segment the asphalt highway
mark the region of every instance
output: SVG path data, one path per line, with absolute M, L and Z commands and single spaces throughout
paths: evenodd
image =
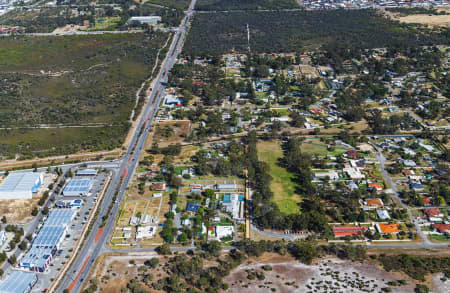
M 70 287 L 72 292 L 80 292 L 83 282 L 86 279 L 96 260 L 103 252 L 107 251 L 107 242 L 111 234 L 114 227 L 114 222 L 129 182 L 138 163 L 140 155 L 142 151 L 153 119 L 156 114 L 164 92 L 168 77 L 168 73 L 174 64 L 176 60 L 183 43 L 196 0 L 192 0 L 190 6 L 173 38 L 168 54 L 163 62 L 154 87 L 148 99 L 148 103 L 143 110 L 143 113 L 134 133 L 128 149 L 125 155 L 120 162 L 120 166 L 111 181 L 109 188 L 105 194 L 102 202 L 100 216 L 94 224 L 82 247 L 55 292 L 63 292 L 63 290 Z M 101 226 L 101 217 L 107 213 L 110 205 L 117 192 L 117 197 L 114 203 L 101 236 L 97 244 L 94 240 Z

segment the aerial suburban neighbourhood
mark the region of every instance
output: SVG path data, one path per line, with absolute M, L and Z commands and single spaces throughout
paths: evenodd
M 26 1 L 0 1 L 0 293 L 79 292 L 450 292 L 450 9 L 447 1 L 152 0 L 134 1 L 34 0 Z

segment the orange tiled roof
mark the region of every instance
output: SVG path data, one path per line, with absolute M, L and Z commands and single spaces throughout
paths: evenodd
M 372 206 L 374 205 L 379 206 L 383 206 L 383 205 L 380 199 L 367 199 L 366 201 L 367 205 Z
M 398 229 L 398 224 L 379 224 L 380 228 L 383 234 L 384 233 L 397 233 L 401 230 Z

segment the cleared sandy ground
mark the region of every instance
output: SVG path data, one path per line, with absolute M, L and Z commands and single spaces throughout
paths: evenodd
M 399 272 L 387 272 L 374 263 L 367 261 L 363 263 L 357 262 L 345 261 L 334 258 L 327 258 L 319 261 L 311 265 L 306 265 L 298 262 L 289 257 L 266 254 L 256 262 L 247 263 L 243 264 L 234 270 L 225 280 L 229 284 L 230 288 L 227 292 L 237 292 L 241 293 L 250 292 L 280 292 L 284 293 L 295 292 L 382 292 L 382 288 L 390 287 L 387 283 L 391 281 L 403 280 L 407 280 L 407 285 L 395 287 L 391 287 L 392 292 L 414 292 L 416 282 L 404 274 Z M 449 292 L 445 284 L 441 281 L 439 277 L 434 277 L 432 283 L 434 288 L 433 292 Z M 249 271 L 264 272 L 265 280 L 249 280 L 247 277 Z M 265 264 L 272 266 L 272 271 L 265 271 L 260 267 Z
M 450 15 L 425 15 L 419 14 L 421 15 L 411 15 L 403 17 L 395 18 L 402 22 L 407 23 L 415 23 L 426 24 L 434 26 L 449 26 L 450 24 Z

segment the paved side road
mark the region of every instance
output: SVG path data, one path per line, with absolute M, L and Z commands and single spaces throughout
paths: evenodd
M 424 233 L 418 223 L 414 218 L 409 207 L 405 204 L 399 196 L 398 190 L 396 185 L 389 175 L 385 168 L 386 159 L 382 153 L 382 151 L 373 144 L 373 145 L 377 152 L 376 157 L 380 165 L 380 169 L 383 177 L 390 185 L 393 192 L 392 196 L 399 202 L 404 209 L 406 209 L 411 222 L 414 223 L 416 231 L 422 239 L 421 247 L 428 248 L 437 247 L 441 247 L 442 245 L 436 243 L 432 243 Z M 396 246 L 401 247 L 401 244 Z M 376 247 L 380 247 L 377 244 Z

